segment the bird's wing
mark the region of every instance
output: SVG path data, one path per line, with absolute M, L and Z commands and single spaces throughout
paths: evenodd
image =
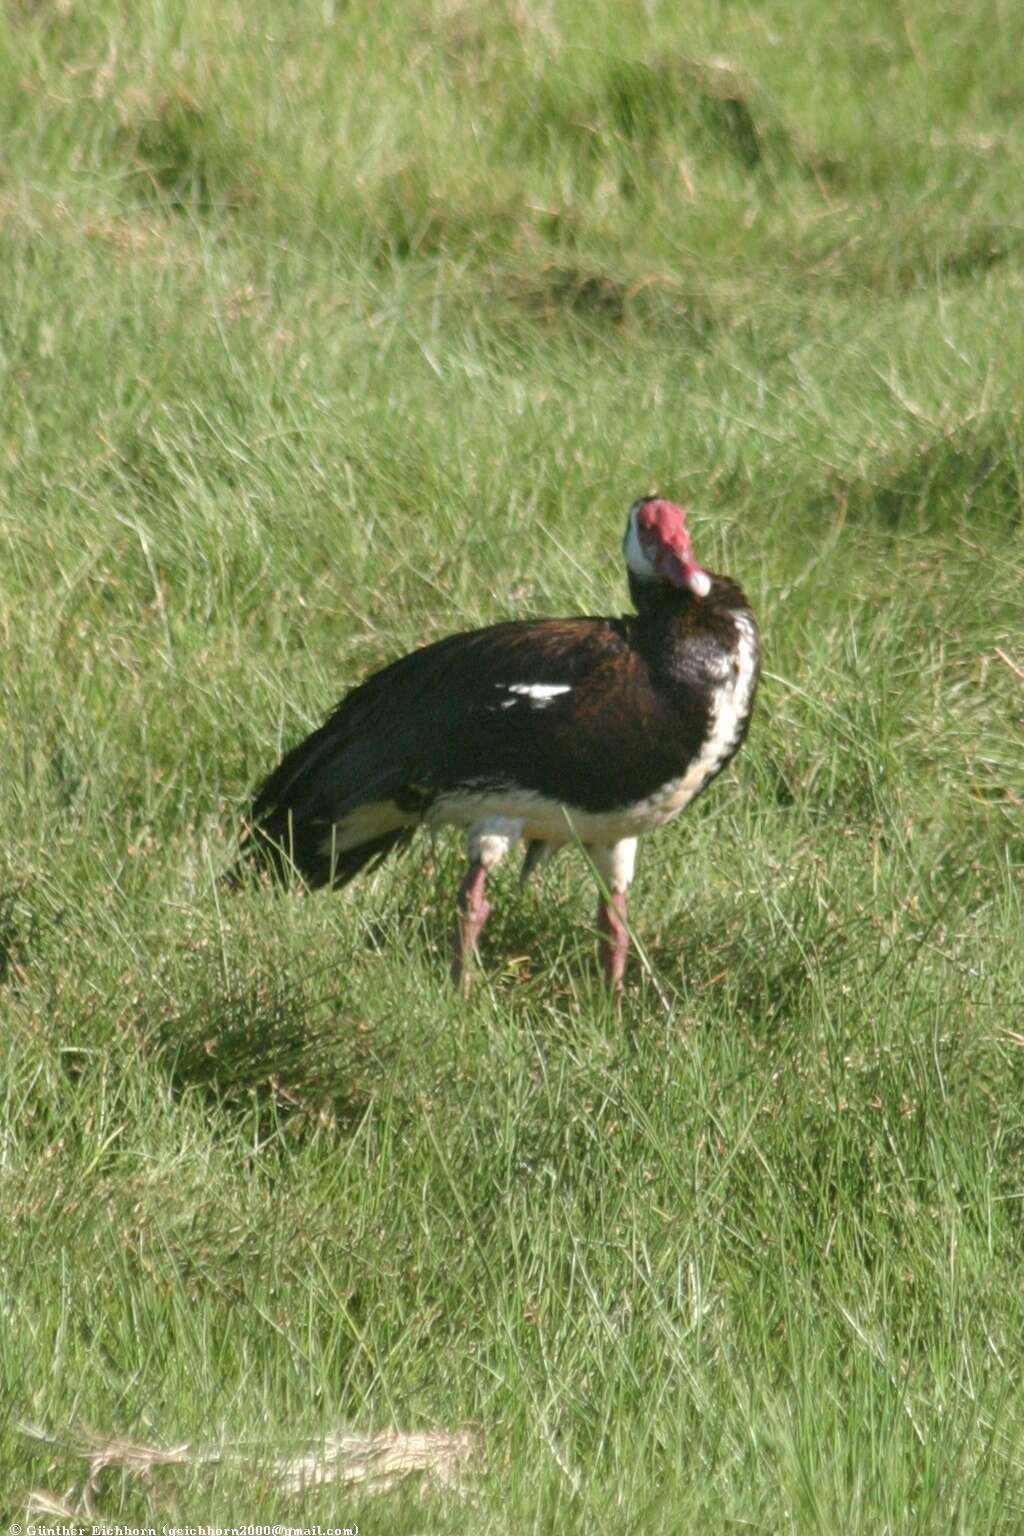
M 258 790 L 250 810 L 254 825 L 288 813 L 334 820 L 357 805 L 389 795 L 414 813 L 455 783 L 474 778 L 518 777 L 529 771 L 529 740 L 551 737 L 548 754 L 601 752 L 597 704 L 603 697 L 613 716 L 624 688 L 636 683 L 636 659 L 628 644 L 627 622 L 580 618 L 571 620 L 517 621 L 449 637 L 399 659 L 348 693 L 322 727 L 293 749 Z

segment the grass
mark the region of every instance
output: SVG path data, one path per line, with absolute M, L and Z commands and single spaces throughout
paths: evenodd
M 0 1004 L 5 1062 L 0 1119 L 0 1488 L 11 1519 L 37 1488 L 79 1510 L 89 1467 L 14 1428 L 230 1451 L 221 1464 L 97 1471 L 90 1504 L 98 1520 L 329 1523 L 393 1532 L 1018 1532 L 1024 1522 L 1022 715 L 1024 260 L 1018 198 L 1024 151 L 1015 13 L 1003 4 L 697 7 L 552 4 L 146 5 L 12 4 L 0 46 L 0 390 L 0 815 Z M 622 609 L 618 540 L 629 500 L 655 487 L 691 502 L 698 557 L 741 577 L 763 622 L 768 668 L 749 747 L 714 792 L 642 849 L 632 914 L 651 972 L 634 962 L 620 1008 L 597 985 L 589 882 L 579 861 L 559 859 L 536 898 L 503 872 L 474 997 L 463 1006 L 443 975 L 459 849 L 442 837 L 337 900 L 218 889 L 248 788 L 355 680 L 425 639 L 506 616 Z M 280 1488 L 274 1459 L 347 1428 L 370 1434 L 474 1426 L 483 1443 L 465 1493 Z

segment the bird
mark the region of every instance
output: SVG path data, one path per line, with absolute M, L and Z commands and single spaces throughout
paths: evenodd
M 601 965 L 612 992 L 621 992 L 630 942 L 626 910 L 639 836 L 667 824 L 709 786 L 741 748 L 748 731 L 759 678 L 760 636 L 750 604 L 733 578 L 704 569 L 695 559 L 685 508 L 660 496 L 646 496 L 630 506 L 622 547 L 634 613 L 621 617 L 518 619 L 448 636 L 402 656 L 349 691 L 320 727 L 293 748 L 254 791 L 234 873 L 256 861 L 282 880 L 296 872 L 308 887 L 340 887 L 408 843 L 419 827 L 453 825 L 465 833 L 467 868 L 458 890 L 450 975 L 468 991 L 472 955 L 489 914 L 486 881 L 512 847 L 525 843 L 524 879 L 566 844 L 583 844 L 599 881 L 597 924 Z

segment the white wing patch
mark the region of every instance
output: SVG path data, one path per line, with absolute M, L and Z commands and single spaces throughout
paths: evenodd
M 510 692 L 524 696 L 541 703 L 548 702 L 551 698 L 572 690 L 570 684 L 512 684 L 508 686 Z
M 535 708 L 545 708 L 556 697 L 572 690 L 570 684 L 519 683 L 507 684 L 497 683 L 496 687 L 505 691 L 514 696 L 502 701 L 499 707 L 505 709 L 513 708 L 520 699 L 524 699 Z

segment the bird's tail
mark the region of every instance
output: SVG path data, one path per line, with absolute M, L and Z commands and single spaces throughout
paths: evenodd
M 329 886 L 336 889 L 345 885 L 364 869 L 374 870 L 392 851 L 404 848 L 412 838 L 416 827 L 407 825 L 371 837 L 357 845 L 340 850 L 331 847 L 329 834 L 325 837 L 322 825 L 311 827 L 288 816 L 285 826 L 263 823 L 249 823 L 244 829 L 238 858 L 222 877 L 224 884 L 235 891 L 253 878 L 265 873 L 278 883 L 285 884 L 296 880 L 313 889 Z
M 243 831 L 237 860 L 225 876 L 226 883 L 235 889 L 255 872 L 266 872 L 281 884 L 297 878 L 310 888 L 344 886 L 364 868 L 374 868 L 393 850 L 409 842 L 415 828 L 400 817 L 384 822 L 372 816 L 372 797 L 364 799 L 368 786 L 361 785 L 364 794 L 353 796 L 344 811 L 331 785 L 326 793 L 316 775 L 330 742 L 326 726 L 290 751 L 254 794 Z

